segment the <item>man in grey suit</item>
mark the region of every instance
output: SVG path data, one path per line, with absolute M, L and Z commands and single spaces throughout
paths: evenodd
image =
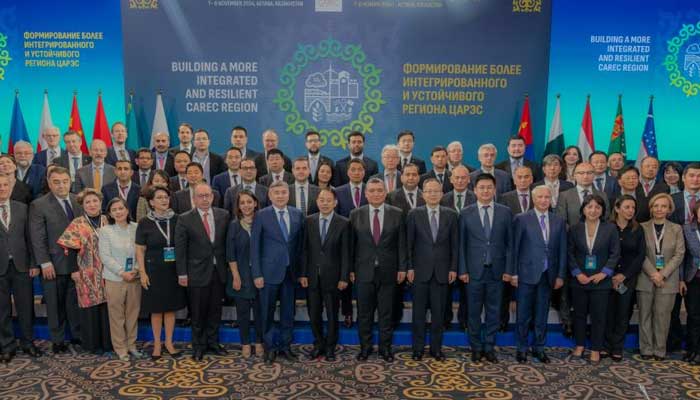
M 74 184 L 74 193 L 78 193 L 86 188 L 92 188 L 100 192 L 102 187 L 113 183 L 116 179 L 116 174 L 113 166 L 105 163 L 105 159 L 107 152 L 106 144 L 101 139 L 94 139 L 91 145 L 90 151 L 92 159 L 91 163 L 79 169 L 76 174 L 76 178 Z
M 309 182 L 310 171 L 308 158 L 303 156 L 294 160 L 292 171 L 294 178 L 294 183 L 289 186 L 289 205 L 297 208 L 301 211 L 303 216 L 311 215 L 318 212 L 318 208 L 316 204 L 316 199 L 319 193 L 319 187 L 310 183 Z
M 467 285 L 469 338 L 472 350 L 472 362 L 479 362 L 484 356 L 490 363 L 497 363 L 497 358 L 494 351 L 495 337 L 499 327 L 503 282 L 509 280 L 506 268 L 511 264 L 511 236 L 512 214 L 508 207 L 495 203 L 496 179 L 490 174 L 484 173 L 477 176 L 474 185 L 478 202 L 460 211 L 460 254 L 459 271 L 460 279 Z M 485 311 L 484 335 L 482 336 L 481 310 Z
M 254 160 L 250 159 L 244 159 L 241 161 L 240 168 L 241 184 L 228 188 L 223 197 L 223 208 L 230 212 L 233 212 L 233 205 L 237 203 L 238 193 L 244 189 L 248 190 L 254 193 L 257 197 L 260 209 L 267 207 L 269 203 L 267 195 L 268 191 L 268 188 L 257 183 L 255 178 L 257 173 Z
M 511 180 L 512 178 L 508 172 L 495 168 L 494 164 L 497 156 L 497 150 L 494 144 L 488 143 L 480 146 L 478 150 L 478 158 L 481 165 L 478 169 L 470 173 L 471 182 L 470 189 L 474 190 L 475 181 L 477 176 L 482 173 L 488 173 L 495 177 L 496 183 L 496 197 L 511 190 L 512 188 Z
M 581 215 L 580 210 L 583 200 L 586 196 L 594 194 L 600 195 L 605 201 L 605 210 L 610 210 L 606 194 L 598 190 L 593 187 L 594 171 L 593 165 L 587 162 L 583 162 L 575 166 L 574 172 L 574 176 L 576 183 L 575 187 L 563 192 L 559 196 L 558 203 L 556 209 L 556 214 L 563 218 L 568 229 L 580 222 Z M 559 317 L 564 329 L 563 333 L 567 337 L 573 336 L 573 332 L 571 312 L 571 301 L 569 284 L 570 274 L 566 274 L 564 281 L 564 285 L 561 289 L 559 301 Z M 555 294 L 555 304 L 557 299 Z
M 12 324 L 12 306 L 9 295 L 13 294 L 21 332 L 20 340 L 23 351 L 33 357 L 39 356 L 39 352 L 33 343 L 33 329 L 32 325 L 33 307 L 32 278 L 38 275 L 39 271 L 33 264 L 28 241 L 29 228 L 27 206 L 20 202 L 10 200 L 11 192 L 11 177 L 4 175 L 0 175 L 0 246 L 5 250 L 0 253 L 0 349 L 2 353 L 0 361 L 8 363 L 18 350 Z
M 447 299 L 448 285 L 456 280 L 459 251 L 459 224 L 457 211 L 439 204 L 442 194 L 442 185 L 436 178 L 428 178 L 423 185 L 423 196 L 427 204 L 410 211 L 407 218 L 408 271 L 407 280 L 414 285 L 413 294 L 413 322 L 412 326 L 413 344 L 413 360 L 418 362 L 422 359 L 425 342 L 426 319 L 425 317 L 428 306 L 431 310 L 431 328 L 430 355 L 439 361 L 444 361 L 445 357 L 442 351 L 443 321 L 445 305 Z
M 68 350 L 64 342 L 66 320 L 68 320 L 73 338 L 80 337 L 77 300 L 76 292 L 74 283 L 70 276 L 72 272 L 71 265 L 75 265 L 75 260 L 71 261 L 67 257 L 75 257 L 76 252 L 69 252 L 67 256 L 63 249 L 57 244 L 57 240 L 71 221 L 83 213 L 82 208 L 70 192 L 70 175 L 68 169 L 57 167 L 52 169 L 47 178 L 50 192 L 32 202 L 29 212 L 30 234 L 32 248 L 36 263 L 41 267 L 44 296 L 47 307 L 47 316 L 52 344 L 52 352 L 58 353 Z

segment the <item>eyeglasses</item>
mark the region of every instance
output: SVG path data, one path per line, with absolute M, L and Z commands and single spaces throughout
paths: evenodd
M 574 173 L 577 175 L 594 175 L 594 171 L 578 171 Z

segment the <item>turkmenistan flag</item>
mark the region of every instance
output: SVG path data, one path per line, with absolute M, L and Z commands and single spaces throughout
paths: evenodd
M 562 124 L 560 113 L 560 97 L 558 94 L 557 97 L 555 111 L 551 125 L 547 144 L 544 153 L 545 155 L 554 154 L 561 156 L 565 147 Z
M 626 156 L 626 141 L 624 128 L 623 115 L 621 100 L 622 95 L 619 95 L 618 101 L 618 105 L 612 133 L 611 132 L 611 137 L 608 152 L 608 154 L 616 153 L 620 153 L 624 156 Z

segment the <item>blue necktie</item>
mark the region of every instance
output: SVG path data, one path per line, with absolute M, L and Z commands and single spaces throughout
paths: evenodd
M 74 213 L 69 201 L 66 199 L 63 200 L 66 214 L 69 221 L 71 221 L 75 218 Z
M 484 213 L 483 222 L 483 226 L 484 234 L 486 238 L 487 242 L 487 248 L 485 258 L 485 264 L 489 265 L 492 263 L 490 251 L 490 247 L 491 225 L 490 218 L 488 212 L 489 206 L 482 206 Z
M 434 242 L 436 241 L 438 232 L 438 224 L 436 216 L 436 211 L 432 210 L 431 213 L 430 225 L 432 237 Z
M 289 235 L 287 227 L 287 225 L 284 219 L 284 215 L 285 211 L 283 210 L 279 212 L 279 223 L 282 234 L 286 242 L 287 240 L 288 242 L 288 237 Z
M 300 193 L 300 207 L 303 214 L 304 215 L 306 215 L 307 212 L 306 199 L 304 188 L 305 187 L 301 186 L 299 187 Z
M 322 221 L 321 236 L 321 242 L 322 244 L 325 243 L 327 232 L 327 227 L 328 219 L 326 218 L 322 218 L 323 223 Z

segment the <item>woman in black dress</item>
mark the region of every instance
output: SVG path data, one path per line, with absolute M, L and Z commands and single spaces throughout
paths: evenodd
M 232 211 L 236 218 L 230 222 L 227 237 L 227 255 L 230 271 L 226 286 L 227 295 L 234 298 L 236 303 L 237 318 L 240 330 L 243 357 L 248 359 L 251 355 L 250 336 L 251 310 L 253 310 L 255 321 L 255 354 L 262 357 L 263 351 L 262 322 L 258 292 L 253 281 L 250 264 L 250 232 L 255 214 L 258 209 L 258 200 L 252 192 L 247 190 L 242 190 L 238 195 L 236 203 Z
M 145 270 L 140 271 L 140 280 L 143 288 L 142 297 L 142 309 L 151 314 L 151 321 L 154 340 L 154 346 L 152 356 L 153 360 L 161 358 L 161 325 L 165 324 L 165 346 L 168 353 L 174 357 L 179 356 L 180 352 L 176 350 L 173 344 L 173 335 L 175 323 L 175 312 L 186 306 L 185 289 L 179 285 L 175 265 L 174 234 L 177 217 L 170 207 L 170 192 L 165 186 L 153 186 L 146 195 L 150 210 L 147 216 L 139 222 L 136 232 L 136 256 L 138 265 L 145 265 Z

